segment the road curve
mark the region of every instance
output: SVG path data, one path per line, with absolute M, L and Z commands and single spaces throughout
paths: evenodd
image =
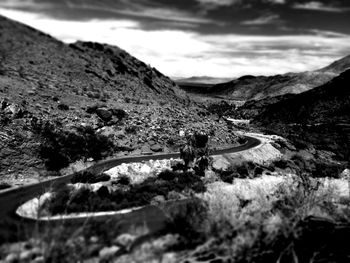
M 20 225 L 31 225 L 34 223 L 30 220 L 20 218 L 16 213 L 17 208 L 23 203 L 35 197 L 40 195 L 49 188 L 70 182 L 73 174 L 46 180 L 41 182 L 4 190 L 0 192 L 0 243 L 12 239 L 7 235 L 11 234 L 10 232 L 9 226 Z M 126 163 L 139 162 L 151 160 L 157 160 L 175 158 L 179 158 L 180 154 L 178 153 L 171 153 L 167 154 L 160 154 L 141 156 L 135 156 L 116 158 L 99 162 L 85 170 L 90 172 L 99 173 L 121 164 Z M 235 147 L 217 150 L 213 151 L 212 155 L 219 155 L 229 153 L 233 153 L 247 150 L 257 146 L 262 142 L 258 139 L 250 136 L 245 136 L 246 140 L 245 144 Z

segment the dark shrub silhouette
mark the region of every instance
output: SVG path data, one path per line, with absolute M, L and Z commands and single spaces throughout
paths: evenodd
M 87 158 L 91 157 L 96 160 L 98 160 L 113 153 L 114 149 L 114 145 L 112 141 L 105 136 L 96 133 L 92 127 L 86 126 L 88 127 L 80 126 L 70 130 L 66 130 L 59 126 L 47 122 L 43 124 L 35 124 L 33 128 L 38 133 L 42 140 L 39 152 L 39 154 L 45 161 L 48 170 L 58 170 L 69 165 L 69 164 L 82 158 Z

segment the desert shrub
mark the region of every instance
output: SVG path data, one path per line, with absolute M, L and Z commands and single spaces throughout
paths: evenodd
M 222 101 L 218 103 L 214 103 L 210 104 L 207 108 L 207 111 L 212 114 L 216 114 L 220 117 L 224 116 L 225 115 L 231 115 L 229 114 L 235 111 L 235 105 L 232 105 L 226 102 L 227 101 Z
M 86 127 L 81 126 L 71 130 L 66 130 L 60 127 L 58 127 L 50 123 L 47 123 L 35 128 L 37 133 L 38 133 L 42 140 L 40 147 L 39 154 L 45 161 L 46 166 L 48 170 L 58 170 L 69 165 L 69 164 L 82 158 L 87 158 L 91 157 L 98 160 L 111 154 L 114 150 L 114 144 L 109 138 L 103 135 L 97 134 L 93 128 L 88 126 Z
M 234 179 L 234 178 L 238 178 L 239 176 L 240 175 L 235 172 L 236 171 L 230 170 L 221 170 L 217 171 L 217 173 L 222 181 L 228 183 L 232 183 Z
M 10 184 L 6 183 L 0 183 L 0 190 L 2 190 L 7 189 L 12 187 Z
M 262 167 L 256 167 L 254 170 L 254 175 L 255 177 L 262 174 L 264 170 Z
M 55 214 L 64 213 L 66 210 L 67 206 L 67 202 L 68 202 L 70 197 L 71 187 L 66 186 L 62 186 L 62 187 L 56 189 L 52 198 L 51 198 L 44 203 L 43 206 L 44 210 L 46 208 L 50 213 Z
M 207 213 L 208 209 L 207 204 L 202 200 L 196 198 L 183 203 L 181 207 L 177 212 L 170 215 L 169 231 L 180 235 L 180 241 L 171 249 L 184 249 L 193 248 L 198 245 L 202 243 L 207 237 L 207 231 L 208 223 L 207 225 L 208 215 Z
M 118 184 L 125 185 L 130 185 L 131 181 L 129 177 L 126 175 L 122 175 L 117 179 L 116 183 Z
M 57 214 L 67 212 L 88 212 L 99 211 L 118 210 L 126 208 L 141 206 L 150 204 L 151 200 L 158 195 L 168 196 L 168 193 L 173 191 L 180 192 L 190 189 L 195 192 L 204 192 L 206 188 L 200 176 L 189 172 L 183 173 L 173 173 L 174 177 L 164 176 L 164 174 L 160 176 L 162 178 L 167 178 L 167 180 L 159 180 L 159 177 L 154 177 L 148 178 L 144 181 L 134 185 L 130 185 L 127 190 L 123 189 L 119 189 L 107 194 L 104 188 L 103 193 L 93 192 L 89 187 L 83 187 L 71 193 L 66 187 L 55 192 L 54 196 L 47 206 L 48 210 L 53 214 Z M 75 181 L 82 181 L 87 182 L 91 175 L 87 178 L 81 175 L 77 175 Z
M 329 163 L 318 161 L 313 165 L 315 165 L 313 170 L 312 171 L 312 176 L 320 178 L 324 177 L 328 177 L 339 178 L 340 173 L 346 168 L 342 165 L 341 165 L 334 163 Z
M 99 182 L 109 181 L 111 178 L 110 176 L 104 173 L 98 174 L 93 173 L 88 171 L 82 171 L 84 172 L 76 173 L 75 173 L 71 180 L 71 181 L 73 184 L 78 183 L 89 183 L 91 184 Z
M 279 159 L 281 160 L 276 160 L 273 162 L 273 166 L 281 169 L 286 169 L 288 166 L 288 161 L 283 159 Z
M 215 171 L 221 179 L 223 181 L 228 183 L 232 183 L 234 178 L 242 178 L 255 177 L 261 174 L 265 170 L 260 166 L 250 161 L 245 161 L 239 164 L 229 166 L 227 170 L 215 170 Z
M 169 181 L 167 180 L 172 180 L 176 177 L 176 173 L 172 171 L 167 169 L 168 170 L 165 170 L 158 174 L 157 177 L 160 179 L 165 180 Z

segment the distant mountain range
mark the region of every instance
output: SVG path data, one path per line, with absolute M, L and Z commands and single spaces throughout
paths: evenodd
M 209 84 L 217 84 L 230 81 L 232 79 L 228 78 L 218 78 L 206 76 L 192 76 L 194 77 L 184 78 L 174 78 L 175 81 L 181 85 L 183 83 L 192 83 Z
M 295 94 L 301 93 L 321 85 L 329 81 L 344 71 L 350 68 L 350 55 L 337 61 L 326 67 L 319 70 L 297 73 L 289 73 L 281 75 L 269 76 L 255 76 L 247 75 L 231 81 L 214 85 L 209 85 L 201 86 L 198 84 L 194 86 L 186 85 L 180 87 L 188 91 L 202 94 L 205 96 L 218 96 L 226 99 L 235 100 L 260 100 L 266 98 L 278 96 L 290 93 Z

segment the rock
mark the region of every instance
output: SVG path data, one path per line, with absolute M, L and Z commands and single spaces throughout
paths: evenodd
M 177 243 L 179 238 L 178 235 L 168 234 L 166 235 L 154 240 L 152 243 L 153 247 L 157 250 L 162 251 L 163 249 L 163 251 L 172 246 L 176 244 Z
M 105 108 L 107 107 L 106 104 L 98 103 L 87 107 L 86 112 L 90 114 L 92 114 L 96 112 L 96 110 L 101 108 Z
M 12 263 L 19 262 L 19 258 L 18 254 L 14 253 L 11 253 L 7 255 L 5 259 L 5 262 L 8 263 Z
M 142 155 L 143 154 L 151 154 L 150 149 L 148 145 L 143 145 L 141 148 Z
M 350 169 L 346 168 L 348 169 L 344 169 L 342 173 L 340 174 L 340 178 L 343 178 L 350 179 Z
M 4 110 L 8 105 L 8 101 L 5 97 L 4 99 L 1 99 L 0 102 L 0 110 Z
M 156 205 L 162 203 L 166 202 L 165 201 L 165 197 L 162 195 L 158 195 L 154 197 L 151 201 L 151 205 Z
M 58 109 L 61 110 L 65 110 L 63 111 L 69 110 L 69 106 L 65 104 L 62 103 L 58 105 Z
M 127 112 L 121 109 L 120 109 L 112 108 L 114 109 L 110 109 L 110 112 L 120 120 L 121 120 L 127 117 L 128 116 Z
M 99 252 L 99 258 L 106 261 L 112 259 L 120 249 L 118 246 L 112 246 L 110 247 L 106 247 L 102 248 Z
M 96 112 L 97 116 L 101 118 L 102 120 L 106 122 L 111 120 L 113 115 L 112 114 L 110 111 L 104 108 L 100 108 L 96 110 Z
M 154 152 L 159 152 L 163 151 L 163 147 L 159 144 L 154 144 L 156 145 L 153 145 L 149 148 Z
M 36 91 L 34 90 L 30 90 L 26 93 L 28 93 L 28 95 L 35 95 L 36 93 Z
M 40 257 L 37 257 L 31 262 L 36 263 L 44 263 L 45 261 L 44 257 L 42 256 L 38 256 Z
M 133 235 L 126 233 L 118 236 L 114 241 L 114 243 L 125 248 L 127 250 L 129 250 L 136 239 L 137 237 Z
M 19 256 L 20 263 L 21 262 L 28 262 L 33 259 L 35 255 L 33 254 L 31 250 L 24 250 L 26 251 L 22 251 Z
M 99 240 L 100 239 L 96 236 L 91 236 L 89 240 L 90 240 L 91 243 L 97 243 Z
M 87 249 L 87 254 L 89 257 L 93 257 L 98 256 L 100 251 L 101 251 L 101 245 L 99 244 L 92 244 L 88 246 Z
M 23 117 L 23 112 L 24 114 L 23 110 L 17 105 L 15 104 L 11 104 L 7 106 L 4 110 L 5 113 L 11 115 L 12 118 L 19 118 Z
M 167 199 L 170 200 L 179 200 L 186 199 L 186 196 L 182 194 L 175 191 L 170 191 L 167 196 Z

